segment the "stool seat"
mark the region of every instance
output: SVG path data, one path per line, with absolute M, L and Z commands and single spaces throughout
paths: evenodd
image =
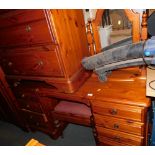
M 89 107 L 83 104 L 78 103 L 74 102 L 64 101 L 62 101 L 58 103 L 58 104 L 54 109 L 55 113 L 56 112 L 71 113 L 77 115 L 89 117 L 91 116 L 91 112 Z
M 90 126 L 90 118 L 92 114 L 91 113 L 91 109 L 87 106 L 83 104 L 74 102 L 64 101 L 60 101 L 55 107 L 53 112 L 53 116 L 55 119 L 62 120 L 67 122 L 79 124 L 84 125 Z

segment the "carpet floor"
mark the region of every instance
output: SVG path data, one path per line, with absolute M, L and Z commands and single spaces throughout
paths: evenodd
M 60 137 L 56 140 L 51 139 L 49 136 L 41 132 L 26 132 L 14 125 L 6 122 L 0 121 L 0 146 L 24 146 L 29 140 L 33 138 L 37 140 L 43 144 L 49 146 L 94 146 L 96 145 L 95 142 L 91 128 L 73 124 L 69 124 L 64 131 L 64 137 L 62 138 Z

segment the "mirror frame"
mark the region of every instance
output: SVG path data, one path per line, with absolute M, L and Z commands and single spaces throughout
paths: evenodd
M 140 41 L 141 40 L 140 35 L 141 37 L 140 20 L 140 14 L 135 12 L 132 10 L 128 9 L 124 9 L 124 11 L 127 17 L 132 24 L 132 42 L 135 43 Z M 100 35 L 99 37 L 98 27 L 101 23 L 102 21 L 102 17 L 104 13 L 105 9 L 97 9 L 96 16 L 94 20 L 92 20 L 92 27 L 93 35 L 96 51 L 96 53 L 99 53 L 101 50 Z

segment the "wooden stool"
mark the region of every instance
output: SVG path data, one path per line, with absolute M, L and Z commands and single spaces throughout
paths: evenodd
M 53 117 L 58 120 L 64 121 L 66 122 L 78 124 L 87 126 L 91 126 L 90 119 L 90 118 L 92 114 L 91 115 L 91 110 L 87 105 L 74 102 L 64 101 L 60 101 L 56 106 L 54 109 L 53 113 Z

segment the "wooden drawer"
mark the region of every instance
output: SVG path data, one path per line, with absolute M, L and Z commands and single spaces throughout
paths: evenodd
M 123 118 L 131 120 L 142 121 L 143 123 L 144 115 L 144 108 L 142 107 L 126 105 L 114 103 L 106 102 L 97 101 L 93 101 L 92 104 L 93 112 L 98 114 L 112 116 L 116 117 Z
M 106 139 L 110 139 L 108 140 L 116 142 L 119 144 L 119 143 L 121 144 L 122 143 L 128 145 L 132 145 L 139 146 L 143 145 L 143 139 L 144 139 L 143 137 L 130 134 L 114 130 L 104 128 L 97 126 L 96 127 L 98 134 L 99 139 L 102 139 L 99 137 L 102 137 L 103 141 L 100 142 L 104 142 L 104 138 Z
M 63 71 L 59 63 L 59 59 L 58 57 L 56 48 L 55 48 L 51 45 L 45 45 L 47 46 L 43 46 L 34 48 L 27 48 L 11 49 L 4 52 L 5 51 L 1 50 L 0 63 L 2 66 L 6 74 L 12 75 L 21 75 L 40 76 L 47 76 L 62 77 L 63 75 Z
M 99 126 L 111 129 L 125 132 L 141 136 L 143 136 L 144 132 L 144 124 L 142 123 L 133 121 L 128 119 L 129 120 L 125 119 L 122 119 L 113 117 L 98 115 L 99 114 L 94 114 L 95 119 L 95 123 Z
M 4 28 L 17 25 L 30 22 L 34 21 L 39 20 L 45 19 L 44 10 L 36 9 L 37 10 L 31 9 L 33 10 L 29 9 L 25 9 L 21 10 L 9 10 L 5 12 L 2 12 L 0 15 L 0 28 Z
M 50 34 L 46 20 L 42 20 L 34 22 L 24 24 L 17 26 L 6 28 L 1 29 L 0 32 L 0 47 L 18 46 L 27 46 L 38 45 L 42 44 L 49 43 L 53 42 L 52 37 Z
M 101 137 L 98 138 L 99 142 L 99 145 L 102 146 L 134 146 L 134 145 L 120 142 L 114 141 L 106 137 L 99 136 Z
M 42 114 L 34 112 L 24 109 L 23 110 L 22 108 L 21 113 L 26 121 L 27 121 L 28 125 L 29 125 L 36 128 L 43 128 L 47 126 L 47 123 L 48 121 L 45 114 Z
M 19 107 L 22 109 L 26 109 L 34 112 L 43 113 L 42 108 L 40 102 L 40 101 L 37 97 L 32 95 L 33 96 L 25 95 L 27 94 L 23 94 L 22 93 L 21 98 L 17 98 L 18 104 L 19 102 Z

